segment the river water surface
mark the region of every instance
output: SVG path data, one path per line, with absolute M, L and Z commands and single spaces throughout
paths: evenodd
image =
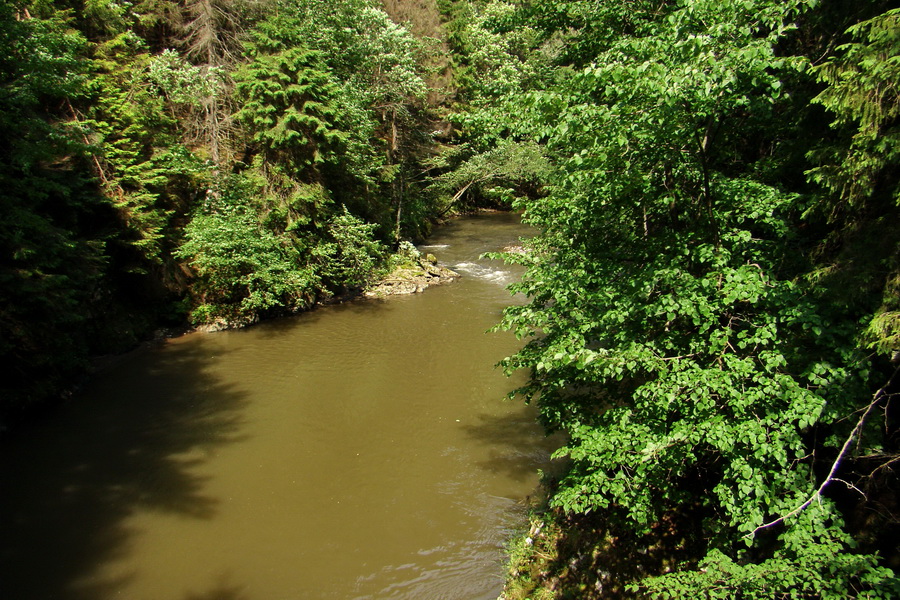
M 520 381 L 508 379 L 493 365 L 520 345 L 510 333 L 486 333 L 512 299 L 504 287 L 519 274 L 511 267 L 478 258 L 528 233 L 513 214 L 490 214 L 456 220 L 438 230 L 424 250 L 463 275 L 462 279 L 412 296 L 356 301 L 238 331 L 190 335 L 120 358 L 44 424 L 8 440 L 0 450 L 0 598 L 12 600 L 148 600 L 495 599 L 502 585 L 502 545 L 512 529 L 522 525 L 525 498 L 532 493 L 551 449 L 526 406 L 502 399 Z

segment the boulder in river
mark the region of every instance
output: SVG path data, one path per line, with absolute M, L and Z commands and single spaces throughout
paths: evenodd
M 456 272 L 439 264 L 436 258 L 431 253 L 401 265 L 394 269 L 389 275 L 370 287 L 364 292 L 364 296 L 378 298 L 388 296 L 418 293 L 430 286 L 451 281 L 459 276 Z

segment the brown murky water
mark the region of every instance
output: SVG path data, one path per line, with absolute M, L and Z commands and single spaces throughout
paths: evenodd
M 100 376 L 50 422 L 0 448 L 0 598 L 12 600 L 166 600 L 495 599 L 502 584 L 502 546 L 511 529 L 522 525 L 525 497 L 533 492 L 551 446 L 534 422 L 532 410 L 501 398 L 516 384 L 492 366 L 519 345 L 510 333 L 485 334 L 511 299 L 504 286 L 516 276 L 509 267 L 477 258 L 483 251 L 496 250 L 527 232 L 514 215 L 497 214 L 461 219 L 439 230 L 426 250 L 465 275 L 459 281 L 412 296 L 350 303 L 240 331 L 188 336 L 127 356 Z

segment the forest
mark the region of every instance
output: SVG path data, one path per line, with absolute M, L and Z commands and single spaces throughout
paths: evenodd
M 538 231 L 523 252 L 500 257 L 526 266 L 525 277 L 512 287 L 529 301 L 509 308 L 499 326 L 523 338 L 523 350 L 503 361 L 503 369 L 531 374 L 515 397 L 538 406 L 542 426 L 565 437 L 556 472 L 545 475 L 546 502 L 533 510 L 529 529 L 513 542 L 505 598 L 892 598 L 900 595 L 897 397 L 900 381 L 900 5 L 886 0 L 437 0 L 441 21 L 412 33 L 416 5 L 359 0 L 1 0 L 0 5 L 0 296 L 0 353 L 7 366 L 0 412 L 5 427 L 70 390 L 97 355 L 123 351 L 165 327 L 237 327 L 353 294 L 380 276 L 400 242 L 421 239 L 440 218 L 476 207 L 514 208 Z
M 212 328 L 233 327 L 300 310 L 359 290 L 387 265 L 390 251 L 402 239 L 420 239 L 437 216 L 449 210 L 438 193 L 425 190 L 435 153 L 432 130 L 440 120 L 428 105 L 425 63 L 431 50 L 370 1 L 113 1 L 3 2 L 0 16 L 0 122 L 3 159 L 0 169 L 2 268 L 0 290 L 0 352 L 10 374 L 2 383 L 2 420 L 10 422 L 74 385 L 93 356 L 121 351 L 167 327 L 178 331 L 185 323 Z

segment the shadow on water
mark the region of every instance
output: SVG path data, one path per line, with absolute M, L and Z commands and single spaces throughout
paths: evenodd
M 205 479 L 193 472 L 220 446 L 238 441 L 245 393 L 215 380 L 206 369 L 212 358 L 204 354 L 202 343 L 180 343 L 130 356 L 104 372 L 80 396 L 47 421 L 9 437 L 0 449 L 0 597 L 19 600 L 101 600 L 109 598 L 131 578 L 127 575 L 103 578 L 95 571 L 104 564 L 128 554 L 132 535 L 125 520 L 137 511 L 158 511 L 192 519 L 210 519 L 217 513 L 217 499 L 204 494 Z M 232 588 L 222 588 L 196 598 L 228 600 L 241 598 Z
M 244 591 L 242 586 L 229 584 L 226 577 L 223 577 L 213 588 L 207 591 L 199 593 L 188 593 L 183 600 L 248 600 L 248 597 Z
M 245 335 L 266 341 L 294 336 L 292 332 L 295 328 L 308 328 L 313 329 L 320 326 L 322 320 L 333 320 L 335 315 L 346 313 L 357 315 L 364 315 L 370 320 L 378 320 L 380 313 L 397 309 L 399 304 L 409 296 L 399 296 L 383 298 L 354 297 L 345 300 L 319 306 L 304 312 L 265 320 L 249 327 L 227 331 L 226 335 L 240 336 Z
M 474 440 L 489 447 L 489 458 L 475 463 L 481 468 L 493 473 L 502 474 L 520 482 L 534 476 L 538 469 L 546 467 L 550 461 L 550 454 L 561 445 L 559 436 L 540 437 L 534 409 L 523 404 L 519 409 L 500 415 L 480 415 L 478 423 L 464 427 L 468 436 Z

